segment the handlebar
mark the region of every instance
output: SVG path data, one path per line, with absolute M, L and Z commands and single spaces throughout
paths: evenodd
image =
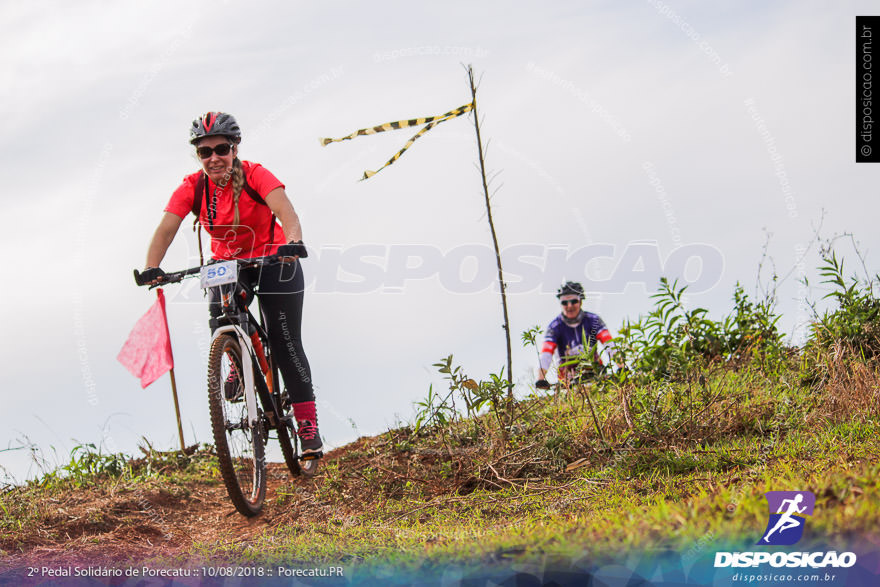
M 151 283 L 142 277 L 143 274 L 136 269 L 133 270 L 135 283 L 139 286 L 149 285 L 151 289 L 158 286 L 173 283 L 179 283 L 185 278 L 190 276 L 199 274 L 202 268 L 219 262 L 225 262 L 229 260 L 220 260 L 212 259 L 204 265 L 165 274 L 160 276 L 156 283 Z M 296 256 L 281 256 L 276 254 L 248 259 L 235 259 L 240 269 L 245 268 L 258 267 L 280 263 L 293 263 L 300 257 Z

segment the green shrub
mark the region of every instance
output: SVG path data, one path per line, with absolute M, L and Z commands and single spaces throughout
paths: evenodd
M 475 427 L 480 424 L 479 417 L 488 406 L 491 415 L 497 422 L 500 431 L 504 434 L 509 424 L 509 406 L 504 394 L 509 386 L 502 369 L 498 374 L 490 373 L 489 379 L 477 382 L 467 376 L 460 367 L 452 365 L 453 355 L 448 355 L 445 359 L 433 365 L 449 381 L 449 392 L 444 396 L 434 392 L 433 386 L 429 386 L 428 395 L 424 400 L 416 403 L 417 412 L 412 428 L 415 435 L 425 426 L 437 426 L 442 431 L 454 422 L 467 418 Z M 463 413 L 456 407 L 456 396 L 463 402 L 465 409 Z
M 820 269 L 820 275 L 826 278 L 822 283 L 831 284 L 834 289 L 824 298 L 835 298 L 838 308 L 832 311 L 825 311 L 823 315 L 815 320 L 811 326 L 811 336 L 808 344 L 827 351 L 832 350 L 835 344 L 842 344 L 865 360 L 870 360 L 880 356 L 880 303 L 873 291 L 875 281 L 880 282 L 878 277 L 863 281 L 854 276 L 850 278 L 848 286 L 844 276 L 844 260 L 837 261 L 836 254 L 832 252 L 830 256 L 823 256 L 824 265 Z
M 765 300 L 759 303 L 752 302 L 738 282 L 734 292 L 734 307 L 732 313 L 720 321 L 710 319 L 705 308 L 687 309 L 681 300 L 688 286 L 678 287 L 677 280 L 670 284 L 666 278 L 661 278 L 659 291 L 651 296 L 655 303 L 654 309 L 647 315 L 634 322 L 628 321 L 621 327 L 618 346 L 630 368 L 647 379 L 684 380 L 689 373 L 696 372 L 712 364 L 739 364 L 750 359 L 759 359 L 763 364 L 774 365 L 787 354 L 777 326 L 779 316 L 775 314 L 772 300 Z
M 853 275 L 848 281 L 844 276 L 844 259 L 838 260 L 835 253 L 832 251 L 823 255 L 824 264 L 820 268 L 820 275 L 825 278 L 821 283 L 830 284 L 834 289 L 823 297 L 836 300 L 836 308 L 824 311 L 822 315 L 815 315 L 803 353 L 803 383 L 815 386 L 829 386 L 839 393 L 844 386 L 851 392 L 873 378 L 880 355 L 880 302 L 874 293 L 875 284 L 880 282 L 878 276 L 862 280 Z M 849 400 L 860 401 L 857 397 Z

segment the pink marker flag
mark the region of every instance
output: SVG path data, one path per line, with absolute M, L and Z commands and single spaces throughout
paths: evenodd
M 163 292 L 160 287 L 157 291 L 158 299 L 145 315 L 138 320 L 117 357 L 118 361 L 135 376 L 141 379 L 141 388 L 145 388 L 173 367 L 173 358 L 165 308 L 165 300 Z

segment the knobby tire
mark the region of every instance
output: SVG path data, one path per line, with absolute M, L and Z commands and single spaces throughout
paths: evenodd
M 285 462 L 291 474 L 295 476 L 303 475 L 307 477 L 312 477 L 317 473 L 319 459 L 303 460 L 298 457 L 295 445 L 297 441 L 295 437 L 296 432 L 291 427 L 282 424 L 277 429 L 277 433 L 278 439 Z
M 297 476 L 301 475 L 302 471 L 300 467 L 295 448 L 292 444 L 291 433 L 290 428 L 282 424 L 277 430 L 278 439 L 284 459 L 288 469 L 292 475 Z
M 261 419 L 253 429 L 247 425 L 247 415 L 246 402 L 243 398 L 235 402 L 227 400 L 224 387 L 232 365 L 237 369 L 238 377 L 243 377 L 243 368 L 252 368 L 249 359 L 245 365 L 237 338 L 228 334 L 223 334 L 214 339 L 209 353 L 208 366 L 208 384 L 209 406 L 213 433 L 221 474 L 229 496 L 235 507 L 242 514 L 249 517 L 257 515 L 260 511 L 266 494 L 265 428 Z

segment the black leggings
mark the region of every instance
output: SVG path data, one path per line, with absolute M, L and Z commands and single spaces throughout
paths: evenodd
M 240 281 L 248 292 L 247 304 L 253 299 L 254 286 L 256 286 L 269 339 L 271 352 L 279 368 L 283 380 L 293 403 L 314 401 L 314 395 L 310 367 L 302 345 L 301 330 L 304 289 L 304 280 L 299 260 L 291 264 L 279 264 L 243 270 L 240 275 Z M 221 316 L 220 287 L 211 287 L 208 293 L 210 315 L 215 318 Z

